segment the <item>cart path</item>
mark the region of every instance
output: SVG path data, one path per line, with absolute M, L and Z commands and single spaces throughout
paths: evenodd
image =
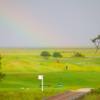
M 59 94 L 58 94 L 54 96 L 49 97 L 47 100 L 76 100 L 85 95 L 88 93 L 89 93 L 93 90 L 90 88 L 84 88 L 76 90 L 66 92 Z

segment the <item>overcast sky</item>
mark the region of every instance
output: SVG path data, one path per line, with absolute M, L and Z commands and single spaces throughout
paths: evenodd
M 100 34 L 100 0 L 0 0 L 0 47 L 79 47 L 79 46 L 83 47 L 92 46 L 92 44 L 90 40 L 97 35 Z

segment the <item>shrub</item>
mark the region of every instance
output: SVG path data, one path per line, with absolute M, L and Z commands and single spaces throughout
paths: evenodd
M 74 53 L 73 57 L 86 57 L 84 55 L 78 52 Z
M 54 52 L 53 55 L 53 57 L 57 58 L 61 58 L 62 56 L 60 52 Z
M 51 54 L 47 51 L 42 51 L 40 55 L 40 56 L 48 58 L 47 57 L 51 56 Z
M 0 82 L 5 76 L 5 74 L 1 72 L 0 73 Z

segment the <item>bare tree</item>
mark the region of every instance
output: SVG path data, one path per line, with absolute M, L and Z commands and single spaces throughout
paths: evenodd
M 100 46 L 100 35 L 99 35 L 93 39 L 92 40 L 92 41 L 94 44 L 96 48 L 96 52 L 99 50 Z

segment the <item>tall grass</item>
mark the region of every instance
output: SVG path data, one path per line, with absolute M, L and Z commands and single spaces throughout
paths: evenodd
M 93 90 L 92 92 L 81 99 L 79 100 L 100 100 L 100 88 Z

